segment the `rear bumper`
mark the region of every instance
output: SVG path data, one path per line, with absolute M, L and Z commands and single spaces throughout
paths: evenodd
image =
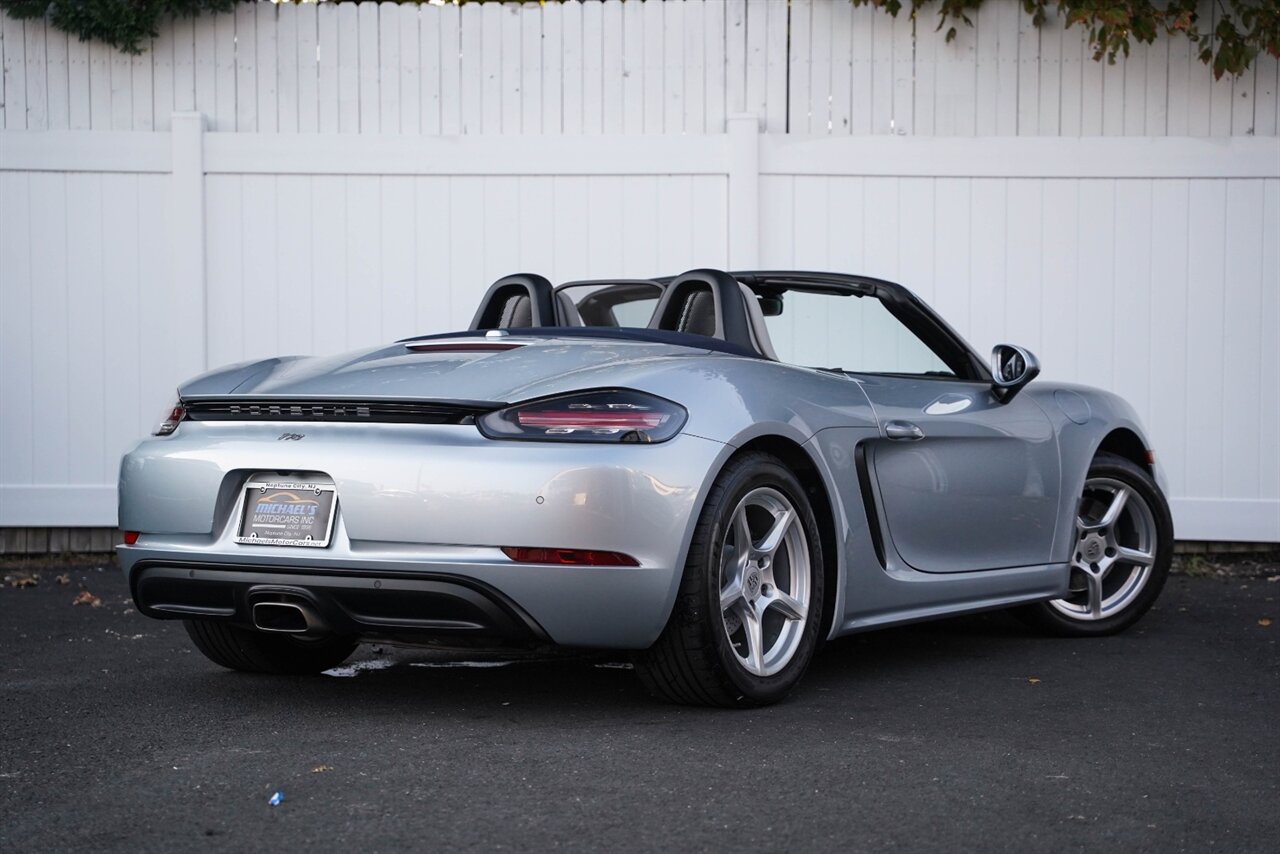
M 159 619 L 193 618 L 222 620 L 253 628 L 253 607 L 259 603 L 292 602 L 304 605 L 326 631 L 369 638 L 471 645 L 537 645 L 551 642 L 544 630 L 520 607 L 491 586 L 464 578 L 421 573 L 394 574 L 354 571 L 320 573 L 273 567 L 227 567 L 208 563 L 146 560 L 137 562 L 131 574 L 131 591 L 141 613 Z
M 253 587 L 289 586 L 334 611 L 334 628 L 373 638 L 412 633 L 440 640 L 491 639 L 500 643 L 532 641 L 574 647 L 641 649 L 652 644 L 666 623 L 680 579 L 679 564 L 632 567 L 559 566 L 512 563 L 497 547 L 421 547 L 410 550 L 392 543 L 353 549 L 339 514 L 333 543 L 326 549 L 251 546 L 225 542 L 207 546 L 160 535 L 143 535 L 137 545 L 116 548 L 139 611 L 149 616 L 166 619 L 197 617 L 228 620 L 249 625 Z M 474 623 L 476 627 L 418 624 L 422 621 L 456 620 Z

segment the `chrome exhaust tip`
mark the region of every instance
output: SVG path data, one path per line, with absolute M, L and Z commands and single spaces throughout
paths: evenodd
M 255 627 L 264 631 L 300 634 L 319 627 L 319 622 L 303 606 L 285 602 L 258 602 L 253 604 L 252 615 Z

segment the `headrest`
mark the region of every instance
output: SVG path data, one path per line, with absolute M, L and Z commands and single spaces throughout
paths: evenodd
M 706 335 L 717 338 L 757 351 L 752 335 L 746 307 L 739 284 L 733 277 L 722 271 L 705 268 L 689 271 L 676 277 L 667 285 L 650 321 L 649 328 Z
M 553 289 L 552 285 L 546 278 L 536 274 L 515 274 L 501 278 L 490 287 L 477 310 L 469 329 L 476 330 L 516 327 L 540 327 L 557 325 Z

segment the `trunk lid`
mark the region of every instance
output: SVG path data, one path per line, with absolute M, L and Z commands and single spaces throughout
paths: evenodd
M 274 359 L 199 378 L 180 389 L 184 400 L 226 396 L 280 399 L 378 399 L 445 401 L 477 405 L 505 403 L 575 387 L 590 374 L 608 374 L 607 368 L 625 365 L 629 368 L 675 358 L 706 355 L 709 351 L 649 342 L 505 336 L 501 339 L 502 349 L 477 349 L 478 339 L 457 339 L 455 348 L 446 340 L 404 343 L 329 357 Z

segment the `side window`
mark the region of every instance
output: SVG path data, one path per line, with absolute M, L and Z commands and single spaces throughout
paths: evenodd
M 784 293 L 782 314 L 765 317 L 769 335 L 781 361 L 810 367 L 833 368 L 856 372 L 905 374 L 950 377 L 957 376 L 930 347 L 892 315 L 878 298 L 796 291 Z

